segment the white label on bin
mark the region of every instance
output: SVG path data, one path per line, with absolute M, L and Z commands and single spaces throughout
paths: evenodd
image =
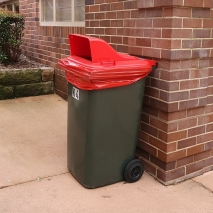
M 74 87 L 72 89 L 72 97 L 76 99 L 77 100 L 79 100 L 79 89 L 78 89 Z

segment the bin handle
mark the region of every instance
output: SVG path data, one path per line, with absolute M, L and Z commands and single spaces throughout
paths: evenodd
M 103 61 L 102 60 L 101 65 L 106 66 L 111 66 L 109 65 L 113 66 L 111 65 L 116 65 L 115 61 Z

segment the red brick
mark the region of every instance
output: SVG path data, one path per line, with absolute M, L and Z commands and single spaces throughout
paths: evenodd
M 152 8 L 154 9 L 146 10 L 146 17 L 162 17 L 163 13 L 163 9 L 161 8 Z
M 198 69 L 199 64 L 200 60 L 196 59 L 187 60 L 189 59 L 185 60 L 182 60 L 180 63 L 180 68 L 182 69 L 186 69 L 193 68 Z M 191 78 L 193 78 L 192 75 Z
M 163 119 L 167 121 L 179 120 L 180 119 L 186 118 L 186 111 L 170 112 L 171 113 L 164 112 L 159 110 L 159 118 Z
M 191 90 L 190 93 L 190 98 L 194 98 L 203 97 L 207 96 L 207 88 L 203 88 L 205 89 L 201 89 Z
M 157 137 L 158 134 L 158 130 L 155 128 L 142 122 L 141 125 L 140 129 L 145 132 L 155 137 Z
M 206 108 L 205 113 L 207 114 L 208 113 L 212 113 L 213 111 L 213 104 L 211 105 L 207 105 Z
M 157 172 L 157 177 L 163 181 L 166 182 L 174 180 L 181 177 L 185 176 L 185 168 L 183 167 L 181 168 L 179 168 L 171 171 L 165 172 L 162 171 L 158 169 Z
M 179 123 L 178 126 L 178 130 L 186 129 L 192 127 L 196 126 L 197 122 L 197 118 L 192 118 L 190 119 L 185 119 L 178 122 Z
M 137 2 L 135 1 L 126 1 L 128 2 L 124 2 L 124 9 L 133 9 L 137 8 Z
M 206 132 L 210 132 L 213 131 L 213 124 L 210 124 L 206 126 Z
M 205 108 L 203 107 L 197 107 L 199 108 L 188 109 L 187 112 L 187 117 L 190 117 L 204 114 Z
M 100 22 L 96 20 L 92 20 L 91 22 L 90 20 L 90 25 L 88 26 L 93 27 L 99 27 L 100 26 Z
M 129 47 L 129 54 L 141 56 L 139 55 L 142 55 L 142 48 L 140 47 Z
M 92 5 L 90 6 L 89 7 L 89 12 L 99 12 L 100 10 L 100 6 L 98 5 Z
M 204 87 L 208 87 L 208 78 L 204 78 L 206 79 L 200 79 L 200 87 Z M 213 94 L 213 92 L 210 87 L 206 89 L 208 90 L 208 94 Z
M 193 8 L 192 11 L 192 17 L 199 18 L 210 18 L 210 10 L 208 9 L 197 9 Z
M 154 7 L 154 0 L 149 1 L 143 0 L 139 1 L 137 1 L 137 7 L 140 8 L 147 8 Z
M 106 35 L 116 35 L 116 28 L 105 28 L 105 31 Z
M 177 17 L 191 17 L 191 8 L 164 8 L 163 15 L 165 17 L 169 16 L 172 17 L 176 16 Z
M 189 174 L 200 170 L 203 169 L 205 164 L 204 161 L 200 161 L 196 162 L 192 164 L 186 166 L 186 174 Z
M 172 27 L 177 28 L 181 28 L 182 26 L 182 19 L 180 18 L 159 18 L 157 19 L 153 19 L 153 27 L 156 28 L 168 28 Z
M 126 10 L 128 11 L 118 11 L 117 14 L 117 19 L 126 19 L 130 18 L 130 11 Z
M 194 99 L 196 100 L 190 100 L 179 102 L 179 110 L 183 110 L 188 109 L 195 108 L 199 106 L 198 101 L 198 99 Z
M 136 28 L 139 27 L 152 27 L 152 19 L 137 19 L 136 22 Z
M 154 87 L 168 91 L 172 91 L 180 89 L 179 88 L 179 83 L 177 82 L 169 82 L 156 79 L 151 79 L 151 86 Z
M 197 49 L 195 50 L 196 49 L 192 50 L 192 58 L 205 58 L 210 57 L 210 49 Z
M 204 19 L 203 22 L 203 28 L 213 28 L 213 26 L 212 19 Z
M 183 28 L 190 28 L 188 27 L 193 28 L 201 28 L 202 26 L 202 20 L 200 19 L 183 19 Z
M 147 57 L 160 58 L 161 52 L 161 50 L 160 49 L 146 48 L 144 47 L 142 50 L 142 55 Z
M 156 169 L 157 171 L 156 167 L 153 166 L 153 165 L 146 161 L 143 161 L 143 159 L 141 159 L 144 165 L 145 169 L 148 173 L 150 173 L 155 176 L 156 174 Z
M 156 109 L 146 105 L 143 105 L 143 111 L 156 117 L 158 117 L 158 109 Z
M 167 171 L 175 169 L 175 160 L 174 162 L 166 163 L 152 156 L 150 156 L 150 162 L 152 162 L 152 163 L 165 171 Z
M 123 27 L 123 20 L 112 20 L 111 23 L 111 27 Z M 107 21 L 109 21 L 108 19 Z
M 194 7 L 198 7 L 202 8 L 203 6 L 203 0 L 199 0 L 193 1 L 189 0 L 185 0 L 184 2 L 184 6 Z
M 188 130 L 188 137 L 191 137 L 197 135 L 203 134 L 205 131 L 205 126 L 200 126 L 198 127 L 192 128 Z
M 100 11 L 110 11 L 111 7 L 111 4 L 107 3 L 109 4 L 101 4 L 100 7 Z
M 159 130 L 158 138 L 166 142 L 170 142 L 177 141 L 184 139 L 187 137 L 187 131 L 185 130 L 181 131 L 171 133 L 167 133 L 160 131 Z
M 211 34 L 211 30 L 209 29 L 194 29 L 193 32 L 193 38 L 210 38 Z
M 136 9 L 138 10 L 131 10 L 131 18 L 144 18 L 145 16 L 146 11 L 144 10 L 140 10 Z
M 161 58 L 173 60 L 176 60 L 187 59 L 191 58 L 191 50 L 165 50 L 163 49 L 162 51 Z
M 193 158 L 194 160 L 193 156 L 187 156 L 187 157 L 177 160 L 177 167 L 179 167 L 187 165 L 193 162 L 194 161 Z
M 150 120 L 149 115 L 147 115 L 143 113 L 141 113 L 141 121 L 147 124 L 151 123 L 148 121 Z
M 109 12 L 105 12 L 106 19 L 116 19 L 117 17 L 117 13 L 113 11 Z
M 176 151 L 176 143 L 171 143 L 167 144 L 158 139 L 151 136 L 149 138 L 149 142 L 150 144 L 158 149 L 159 149 L 167 153 L 168 152 Z
M 162 70 L 160 75 L 161 79 L 171 81 L 178 80 L 189 79 L 189 72 L 188 70 L 182 71 L 164 71 Z
M 136 46 L 140 46 L 151 47 L 151 39 L 147 38 L 136 38 Z
M 157 156 L 157 152 L 156 148 L 153 147 L 146 143 L 139 140 L 138 141 L 137 146 L 142 149 L 149 153 L 153 156 L 156 157 Z
M 193 155 L 204 151 L 204 144 L 200 144 L 202 145 L 198 145 L 187 149 L 187 156 Z
M 176 122 L 170 123 L 169 124 L 158 119 L 151 117 L 150 120 L 150 125 L 151 125 L 157 128 L 158 129 L 159 129 L 165 132 L 169 132 L 176 131 L 177 129 L 177 124 Z
M 200 153 L 194 155 L 194 161 L 199 161 L 207 158 L 211 156 L 210 150 Z
M 213 122 L 213 114 L 209 114 L 211 115 L 200 116 L 198 119 L 198 125 L 206 124 L 211 123 Z
M 184 90 L 189 89 L 197 88 L 201 85 L 199 85 L 199 80 L 189 80 L 185 81 L 181 81 L 180 84 L 180 90 Z
M 154 88 L 149 87 L 145 87 L 145 92 L 143 93 L 149 96 L 156 97 L 154 98 L 159 98 L 159 90 Z
M 201 69 L 197 70 L 192 70 L 190 76 L 191 74 L 191 78 L 201 78 L 208 77 L 208 69 Z
M 95 13 L 95 19 L 105 19 L 105 13 L 101 12 L 102 13 Z
M 189 174 L 203 169 L 204 168 L 213 164 L 213 157 L 210 158 L 196 162 L 187 166 L 186 167 L 186 174 Z
M 182 40 L 182 48 L 201 48 L 201 40 Z
M 213 147 L 213 141 L 206 143 L 205 146 L 205 150 L 211 150 Z
M 138 147 L 136 147 L 136 157 L 137 155 L 140 159 L 141 157 L 146 159 L 149 160 L 150 158 L 150 154 L 147 152 L 143 150 Z
M 178 92 L 174 92 L 170 93 L 168 92 L 160 91 L 160 99 L 161 99 L 168 102 L 172 102 L 176 101 L 185 100 L 189 98 L 189 93 L 188 91 Z
M 155 107 L 158 106 L 158 109 L 164 111 L 169 112 L 173 112 L 178 110 L 178 103 L 166 103 L 160 100 L 154 99 L 155 98 L 150 98 L 149 102 L 150 106 L 157 108 Z
M 114 11 L 119 10 L 123 10 L 124 9 L 124 5 L 123 2 L 117 2 L 115 3 L 111 3 L 111 10 Z
M 138 138 L 142 140 L 143 141 L 147 142 L 148 144 L 149 140 L 149 135 L 143 131 L 139 130 L 138 134 Z
M 171 40 L 165 39 L 152 39 L 152 47 L 156 48 L 160 48 L 171 49 Z
M 182 150 L 175 152 L 169 153 L 171 154 L 167 154 L 163 152 L 162 153 L 159 149 L 158 151 L 158 156 L 156 157 L 162 161 L 167 162 L 172 162 L 179 159 L 186 157 L 186 150 Z
M 212 140 L 213 136 L 213 132 L 211 132 L 209 133 L 200 135 L 197 137 L 197 141 L 198 145 L 200 143 L 202 143 Z
M 104 34 L 105 30 L 105 28 L 95 28 L 95 34 L 100 34 L 98 35 Z

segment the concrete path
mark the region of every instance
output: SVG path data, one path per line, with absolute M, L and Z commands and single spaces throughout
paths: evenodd
M 31 97 L 0 101 L 0 213 L 85 213 L 148 213 L 213 213 L 213 171 L 187 181 L 167 187 L 154 180 L 152 177 L 145 173 L 141 179 L 137 182 L 132 184 L 122 182 L 96 189 L 87 189 L 81 186 L 69 173 L 67 169 L 66 162 L 67 102 L 56 95 L 48 95 L 46 96 Z

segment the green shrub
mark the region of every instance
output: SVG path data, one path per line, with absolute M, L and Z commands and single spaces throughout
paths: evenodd
M 0 11 L 0 60 L 4 65 L 15 62 L 18 60 L 21 53 L 20 45 L 22 41 L 24 27 L 25 21 L 23 15 L 16 13 L 15 13 L 8 11 Z

